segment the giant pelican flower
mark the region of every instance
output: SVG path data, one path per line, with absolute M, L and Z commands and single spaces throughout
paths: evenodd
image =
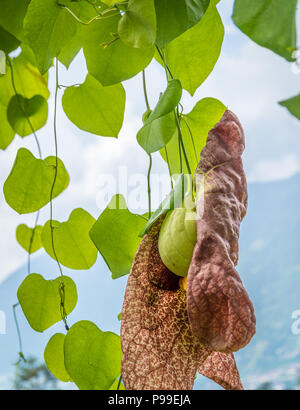
M 163 263 L 158 250 L 158 239 L 164 216 L 157 220 L 144 237 L 135 256 L 127 285 L 123 306 L 121 334 L 123 355 L 122 364 L 122 375 L 126 389 L 192 389 L 197 371 L 227 389 L 243 389 L 233 353 L 248 344 L 255 332 L 255 320 L 254 309 L 235 267 L 238 261 L 238 243 L 240 223 L 246 213 L 247 203 L 247 186 L 241 158 L 245 143 L 242 127 L 234 114 L 227 109 L 220 121 L 210 132 L 195 174 L 203 177 L 203 196 L 195 201 L 198 217 L 196 221 L 197 239 L 186 280 L 181 278 L 170 271 Z

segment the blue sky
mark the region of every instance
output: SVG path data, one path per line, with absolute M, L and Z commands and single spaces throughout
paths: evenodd
M 250 40 L 234 26 L 231 19 L 233 0 L 227 0 L 220 3 L 218 7 L 225 27 L 225 38 L 220 58 L 210 76 L 191 98 L 185 91 L 182 102 L 187 113 L 199 99 L 209 96 L 217 98 L 238 115 L 244 127 L 246 138 L 246 150 L 244 156 L 244 165 L 249 182 L 261 182 L 287 178 L 300 170 L 300 123 L 276 102 L 298 94 L 300 74 L 296 74 L 291 65 L 270 51 L 258 46 Z M 66 220 L 74 207 L 82 207 L 97 217 L 101 211 L 96 200 L 99 189 L 100 177 L 103 173 L 118 175 L 119 166 L 125 166 L 129 175 L 138 174 L 144 178 L 147 172 L 148 160 L 146 155 L 136 142 L 135 135 L 141 124 L 141 117 L 145 107 L 141 85 L 141 75 L 124 83 L 127 96 L 125 122 L 118 139 L 103 138 L 78 130 L 66 117 L 59 104 L 58 127 L 59 155 L 63 160 L 71 176 L 71 183 L 67 190 L 54 202 L 54 217 L 61 220 Z M 34 215 L 19 216 L 5 203 L 1 189 L 0 196 L 0 258 L 1 262 L 0 281 L 26 262 L 27 256 L 15 241 L 15 229 L 20 222 L 33 226 Z M 24 146 L 37 153 L 32 136 L 22 140 L 17 136 L 8 149 L 0 154 L 0 183 L 3 184 L 11 168 L 18 148 Z M 38 134 L 44 157 L 54 153 L 53 127 L 53 107 L 54 73 L 52 68 L 49 85 L 52 93 L 49 102 L 50 106 L 48 123 Z M 146 71 L 151 105 L 156 103 L 160 92 L 165 88 L 164 72 L 154 61 Z M 86 69 L 83 57 L 79 55 L 68 71 L 61 64 L 60 69 L 60 83 L 66 85 L 83 82 L 86 74 Z M 157 153 L 154 157 L 153 173 L 167 173 L 166 167 Z M 41 213 L 41 224 L 49 218 L 49 207 L 45 206 Z M 300 14 L 298 9 L 298 24 L 300 21 Z

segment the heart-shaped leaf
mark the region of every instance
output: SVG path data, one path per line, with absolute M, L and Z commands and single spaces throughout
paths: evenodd
M 39 95 L 43 97 L 47 100 L 50 94 L 47 84 L 48 84 L 48 74 L 41 75 L 38 69 L 36 68 L 34 55 L 31 49 L 27 46 L 22 45 L 23 49 L 22 53 L 16 58 L 12 59 L 13 70 L 15 85 L 17 92 L 25 98 L 29 99 L 36 95 Z M 15 94 L 11 84 L 11 96 Z M 11 78 L 11 71 L 10 76 Z
M 86 60 L 88 71 L 104 86 L 112 85 L 128 79 L 134 76 L 146 67 L 152 59 L 155 51 L 154 47 L 140 48 L 136 48 L 130 47 L 125 44 L 118 38 L 114 35 L 118 32 L 118 23 L 121 15 L 113 11 L 114 15 L 102 20 L 100 24 L 96 21 L 88 25 L 84 33 L 83 49 Z
M 23 22 L 30 0 L 13 0 L 5 1 L 2 0 L 1 3 L 0 26 L 6 29 L 10 33 L 20 40 L 23 40 Z
M 173 79 L 168 82 L 167 88 L 161 96 L 157 104 L 154 109 L 146 120 L 145 125 L 149 124 L 153 121 L 161 117 L 166 115 L 172 111 L 173 111 L 180 101 L 182 94 L 182 87 L 180 81 L 176 79 Z
M 292 115 L 293 115 L 298 119 L 300 120 L 300 94 L 298 94 L 298 95 L 287 100 L 281 101 L 278 103 L 282 106 L 286 107 Z
M 46 99 L 49 97 L 49 91 L 47 85 L 47 75 L 43 76 L 39 73 L 38 69 L 32 64 L 31 60 L 29 60 L 23 51 L 18 57 L 11 59 L 11 63 L 13 67 L 14 80 L 16 91 L 25 98 L 30 99 L 36 95 L 40 95 Z M 10 124 L 7 118 L 7 107 L 11 98 L 15 95 L 11 80 L 11 69 L 9 65 L 7 67 L 7 75 L 0 77 L 0 125 L 1 123 L 0 132 L 0 149 L 5 149 L 12 141 L 15 135 L 15 133 Z M 1 27 L 0 29 L 0 37 L 1 35 Z
M 7 116 L 7 106 L 11 97 L 13 94 L 13 90 L 11 85 L 10 72 L 8 65 L 8 71 L 6 75 L 0 77 L 0 125 L 1 123 L 0 130 L 0 149 L 4 150 L 7 148 L 14 138 L 15 133 L 8 121 Z
M 154 4 L 153 0 L 129 0 L 126 12 L 122 16 L 118 24 L 118 32 L 121 39 L 125 44 L 131 47 L 138 48 L 149 47 L 154 45 L 156 36 L 156 18 Z
M 41 128 L 46 124 L 48 113 L 48 105 L 46 100 L 40 95 L 36 95 L 30 99 L 25 98 L 18 94 L 12 97 L 9 103 L 7 110 L 7 117 L 10 124 L 13 129 L 19 136 L 24 137 L 31 134 Z
M 76 286 L 72 279 L 66 276 L 61 276 L 53 280 L 46 280 L 39 274 L 34 273 L 27 276 L 18 289 L 17 296 L 23 311 L 31 327 L 38 332 L 42 332 L 61 320 L 62 319 L 61 310 L 61 295 L 60 295 L 63 285 L 65 298 L 64 304 L 66 315 L 70 314 L 76 305 L 77 301 L 77 293 Z
M 20 214 L 35 212 L 47 204 L 50 200 L 50 194 L 55 175 L 55 157 L 48 157 L 44 160 L 36 159 L 30 151 L 24 148 L 20 148 L 18 152 L 12 169 L 4 184 L 3 190 L 6 201 L 11 207 Z M 69 176 L 62 161 L 58 159 L 58 165 L 57 176 L 53 193 L 53 198 L 59 195 L 69 185 Z
M 29 228 L 27 225 L 23 224 L 19 224 L 16 230 L 16 237 L 18 242 L 27 252 L 31 254 L 35 252 L 41 248 L 42 246 L 41 238 L 41 234 L 43 227 L 39 225 L 38 225 L 34 228 Z
M 80 208 L 73 210 L 68 220 L 64 222 L 53 221 L 53 236 L 56 256 L 60 263 L 71 269 L 88 269 L 95 264 L 97 256 L 97 250 L 89 236 L 89 231 L 96 221 L 88 212 Z M 50 221 L 48 221 L 45 225 L 42 232 L 42 241 L 45 251 L 54 259 L 56 259 L 54 254 L 52 245 Z
M 86 25 L 82 24 L 77 24 L 76 34 L 67 42 L 63 46 L 59 54 L 58 59 L 68 68 L 75 57 L 78 53 L 82 47 L 83 43 L 83 35 Z M 101 5 L 99 1 L 88 2 L 84 1 L 60 0 L 59 3 L 66 6 L 70 10 L 83 22 L 87 23 L 93 19 L 98 13 L 97 6 Z
M 17 49 L 20 44 L 19 40 L 18 40 L 11 34 L 2 27 L 0 25 L 0 49 L 4 51 L 4 52 L 8 54 L 12 51 L 16 49 Z
M 71 121 L 82 130 L 103 136 L 117 137 L 122 126 L 125 106 L 125 92 L 122 83 L 107 87 L 103 87 L 92 75 L 87 75 L 85 82 L 78 87 L 71 87 L 66 89 L 62 101 L 63 107 L 66 114 Z
M 258 2 L 254 2 L 251 0 L 235 0 L 233 14 L 232 18 L 237 27 L 249 37 L 258 44 L 271 50 L 284 58 L 288 61 L 294 61 L 294 57 L 293 52 L 297 50 L 296 16 L 297 8 L 297 0 L 291 0 L 283 4 L 280 0 L 262 0 Z
M 58 56 L 63 47 L 76 33 L 76 22 L 74 18 L 69 12 L 59 5 L 56 0 L 31 0 L 24 22 L 24 32 L 27 42 L 35 53 L 39 70 L 43 74 L 48 70 L 52 63 L 52 59 L 57 56 Z
M 115 380 L 121 374 L 121 361 L 122 355 L 120 337 L 112 332 L 103 332 L 93 323 L 89 321 L 81 321 L 74 324 L 68 332 L 65 338 L 64 346 L 65 364 L 68 373 L 80 390 L 107 390 L 112 386 Z
M 216 99 L 212 98 L 204 98 L 197 102 L 190 113 L 182 115 L 180 122 L 182 134 L 182 139 L 192 172 L 196 169 L 200 158 L 200 154 L 205 145 L 209 131 L 220 121 L 226 109 L 223 103 Z M 178 138 L 173 137 L 166 147 L 171 174 L 180 174 L 180 158 L 178 150 Z M 160 152 L 165 161 L 167 159 L 165 150 L 163 148 Z M 188 173 L 185 162 L 183 162 L 183 172 Z
M 141 240 L 138 235 L 145 223 L 145 219 L 141 216 L 130 212 L 127 207 L 123 195 L 115 195 L 111 200 L 109 204 L 99 217 L 90 232 L 90 236 L 112 273 L 112 278 L 115 279 L 129 273 L 134 256 Z
M 44 356 L 45 362 L 50 372 L 60 381 L 67 382 L 71 381 L 68 373 L 65 367 L 64 360 L 64 349 L 65 335 L 61 333 L 57 333 L 52 336 L 49 341 L 46 347 L 44 352 Z
M 166 146 L 171 139 L 175 135 L 176 127 L 175 118 L 173 113 L 170 113 L 153 121 L 141 128 L 136 137 L 139 144 L 148 154 L 155 152 Z
M 155 5 L 157 20 L 157 37 L 156 42 L 159 47 L 164 47 L 169 42 L 196 24 L 204 15 L 209 5 L 209 0 L 155 0 Z
M 224 35 L 224 28 L 219 13 L 213 1 L 210 5 L 202 19 L 194 26 L 169 43 L 165 48 L 165 56 L 169 67 L 174 77 L 180 80 L 183 88 L 193 95 L 196 90 L 206 79 L 213 69 L 219 57 Z
M 165 91 L 161 96 L 157 104 L 154 109 L 147 118 L 143 126 L 137 134 L 137 140 L 141 147 L 149 154 L 154 152 L 164 147 L 174 135 L 176 128 L 175 118 L 172 112 L 180 101 L 182 93 L 182 88 L 179 80 L 173 79 L 168 82 L 168 85 Z

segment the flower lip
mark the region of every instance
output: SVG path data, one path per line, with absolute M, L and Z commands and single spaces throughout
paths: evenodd
M 197 239 L 187 277 L 181 279 L 164 266 L 158 251 L 158 238 L 164 215 L 154 223 L 144 237 L 136 254 L 128 280 L 122 312 L 121 340 L 123 353 L 122 366 L 122 375 L 126 389 L 192 389 L 196 371 L 215 381 L 227 389 L 243 389 L 232 351 L 233 352 L 248 344 L 255 332 L 255 322 L 254 309 L 235 267 L 237 263 L 239 227 L 247 209 L 247 187 L 240 156 L 244 148 L 244 138 L 241 127 L 233 113 L 226 111 L 222 119 L 209 134 L 207 143 L 201 154 L 201 160 L 195 173 L 205 173 L 209 183 L 215 183 L 213 192 L 204 192 L 205 206 L 203 217 L 197 220 Z M 184 282 L 187 282 L 186 292 Z
M 240 223 L 246 213 L 247 203 L 247 187 L 241 157 L 244 147 L 244 136 L 242 128 L 236 116 L 227 110 L 220 121 L 208 136 L 207 143 L 201 153 L 201 159 L 195 174 L 205 174 L 204 196 L 204 207 L 203 217 L 197 220 L 197 241 L 189 269 L 187 283 L 187 306 L 189 321 L 193 333 L 203 345 L 212 350 L 222 352 L 231 352 L 236 351 L 248 344 L 255 333 L 255 327 L 256 323 L 253 306 L 238 274 L 235 269 L 238 259 L 238 244 Z M 214 186 L 213 195 L 209 189 L 210 186 Z M 203 206 L 198 200 L 196 207 Z

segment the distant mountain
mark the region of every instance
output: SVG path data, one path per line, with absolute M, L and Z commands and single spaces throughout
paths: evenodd
M 254 388 L 266 381 L 273 383 L 275 388 L 290 387 L 295 381 L 297 369 L 300 369 L 300 335 L 293 334 L 291 328 L 293 321 L 292 312 L 300 309 L 300 173 L 292 178 L 277 182 L 249 185 L 249 204 L 247 216 L 242 224 L 240 240 L 240 258 L 238 270 L 247 289 L 254 303 L 257 319 L 257 333 L 249 345 L 235 355 L 245 387 Z M 100 256 L 95 266 L 89 271 L 70 271 L 65 268 L 65 274 L 73 277 L 78 287 L 79 299 L 77 307 L 69 317 L 70 324 L 82 319 L 94 320 L 101 329 L 119 332 L 120 323 L 116 318 L 121 309 L 127 277 L 113 281 Z M 11 305 L 16 302 L 16 289 L 26 275 L 26 267 L 16 272 L 0 285 L 0 309 L 7 313 L 7 335 L 0 335 L 0 386 L 9 387 L 9 379 L 13 373 L 12 363 L 16 361 L 18 349 L 17 336 L 14 325 Z M 20 321 L 25 354 L 42 357 L 44 348 L 50 336 L 57 331 L 64 331 L 61 324 L 56 325 L 41 335 L 30 329 L 19 308 L 18 315 Z M 43 254 L 32 261 L 33 271 L 50 278 L 58 272 L 55 263 Z M 194 388 L 216 388 L 215 384 L 203 378 L 198 378 Z
M 295 379 L 297 368 L 300 368 L 300 335 L 294 335 L 291 328 L 293 323 L 292 313 L 300 308 L 300 173 L 289 179 L 271 183 L 249 185 L 249 210 L 241 228 L 240 245 L 240 258 L 238 269 L 255 305 L 257 320 L 257 333 L 249 345 L 237 354 L 238 361 L 242 375 L 246 378 L 252 387 L 259 380 L 266 378 L 277 384 L 283 384 L 289 386 L 290 379 Z

